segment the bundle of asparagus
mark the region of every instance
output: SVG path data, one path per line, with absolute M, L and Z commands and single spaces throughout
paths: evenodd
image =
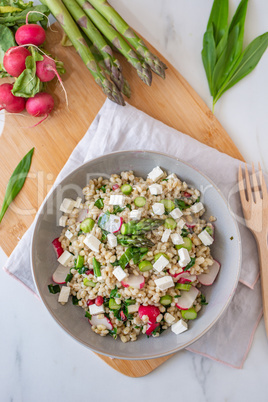
M 123 76 L 121 67 L 119 62 L 113 53 L 112 47 L 119 51 L 136 70 L 138 75 L 146 84 L 150 86 L 152 81 L 152 70 L 164 79 L 166 66 L 158 57 L 151 53 L 144 43 L 115 10 L 110 6 L 106 0 L 41 0 L 42 3 L 46 5 L 62 27 L 74 47 L 93 76 L 97 84 L 102 87 L 105 94 L 113 101 L 121 105 L 125 104 L 122 93 L 129 98 L 131 94 L 130 86 Z

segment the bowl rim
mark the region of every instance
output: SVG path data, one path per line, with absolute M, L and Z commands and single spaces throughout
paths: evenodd
M 189 163 L 179 158 L 162 152 L 147 150 L 124 150 L 111 152 L 89 160 L 85 162 L 73 170 L 55 185 L 54 184 L 37 213 L 34 225 L 34 229 L 32 234 L 30 256 L 31 266 L 31 270 L 35 286 L 40 299 L 52 317 L 61 328 L 66 333 L 73 339 L 86 347 L 95 353 L 109 357 L 124 360 L 149 360 L 168 356 L 186 348 L 199 339 L 212 328 L 222 315 L 229 305 L 235 293 L 238 284 L 241 271 L 242 259 L 241 237 L 237 221 L 230 212 L 228 202 L 222 192 L 214 182 L 205 174 Z M 123 356 L 118 356 L 101 351 L 90 346 L 84 341 L 79 339 L 78 337 L 74 335 L 59 322 L 57 316 L 51 310 L 41 295 L 37 284 L 33 260 L 35 236 L 39 221 L 47 203 L 50 198 L 61 183 L 89 163 L 95 162 L 106 157 L 117 154 L 130 154 L 132 153 L 149 154 L 159 155 L 173 159 L 187 166 L 201 175 L 207 180 L 218 193 L 226 205 L 226 206 L 229 211 L 235 227 L 239 249 L 238 260 L 238 268 L 235 282 L 230 292 L 230 294 L 223 307 L 215 318 L 208 327 L 207 327 L 197 336 L 183 345 L 173 349 L 168 352 L 162 352 L 149 356 L 137 356 L 133 357 Z

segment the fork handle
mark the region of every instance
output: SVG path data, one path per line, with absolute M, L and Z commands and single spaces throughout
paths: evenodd
M 261 278 L 262 292 L 263 308 L 263 312 L 266 331 L 267 337 L 268 335 L 268 257 L 267 236 L 265 232 L 265 236 L 263 235 L 259 237 L 256 237 L 256 239 L 258 247 L 259 254 L 260 270 Z

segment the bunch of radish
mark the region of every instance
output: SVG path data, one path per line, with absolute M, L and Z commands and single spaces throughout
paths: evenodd
M 26 15 L 26 25 L 21 26 L 16 32 L 15 39 L 18 45 L 10 48 L 4 55 L 3 64 L 6 71 L 10 76 L 17 78 L 23 73 L 26 68 L 26 61 L 27 57 L 32 55 L 28 48 L 32 47 L 42 54 L 42 60 L 36 62 L 36 77 L 43 83 L 50 82 L 56 75 L 64 90 L 66 97 L 66 92 L 62 84 L 62 81 L 57 70 L 55 61 L 38 48 L 44 43 L 46 36 L 45 30 L 40 25 L 28 23 L 28 19 Z M 17 96 L 12 92 L 14 84 L 5 84 L 0 85 L 0 110 L 4 109 L 10 113 L 21 113 L 26 107 L 26 111 L 33 117 L 45 116 L 37 125 L 47 118 L 54 107 L 54 99 L 50 94 L 41 90 L 32 97 L 26 97 Z

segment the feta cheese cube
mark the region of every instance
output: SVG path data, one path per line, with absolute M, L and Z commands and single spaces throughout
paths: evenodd
M 73 256 L 69 251 L 65 250 L 62 254 L 57 260 L 59 263 L 65 266 L 69 265 L 68 264 L 71 260 Z
M 73 209 L 75 206 L 75 201 L 71 199 L 67 198 L 64 198 L 60 206 L 60 211 L 64 212 L 65 213 L 71 213 Z
M 79 208 L 81 204 L 82 200 L 82 198 L 81 197 L 77 197 L 76 201 L 75 202 L 75 208 Z
M 71 241 L 75 238 L 74 234 L 68 229 L 65 233 L 65 237 L 66 237 Z
M 171 229 L 166 229 L 163 234 L 161 240 L 161 242 L 165 243 L 166 242 L 167 242 L 171 233 Z
M 188 328 L 188 324 L 184 321 L 181 319 L 180 320 L 171 326 L 171 331 L 175 333 L 175 334 L 179 334 L 187 330 Z
M 139 220 L 141 219 L 142 211 L 143 210 L 139 210 L 135 209 L 131 211 L 130 212 L 130 219 L 135 220 Z
M 204 206 L 201 202 L 197 202 L 199 203 L 196 203 L 190 207 L 191 212 L 196 213 L 200 212 L 204 207 Z
M 174 286 L 174 284 L 173 280 L 171 276 L 164 276 L 164 277 L 157 279 L 154 281 L 158 289 L 159 288 L 161 290 L 165 290 L 169 288 Z
M 65 227 L 66 225 L 66 224 L 68 217 L 66 215 L 62 215 L 59 220 L 59 226 Z
M 113 274 L 120 283 L 123 279 L 125 279 L 127 275 L 123 269 L 119 266 L 118 266 L 114 268 L 113 273 Z
M 182 219 L 180 219 L 177 223 L 177 227 L 180 229 L 182 229 L 185 225 L 185 221 Z
M 139 307 L 137 304 L 133 304 L 135 305 L 129 305 L 128 308 L 128 313 L 131 314 L 138 311 Z
M 161 255 L 153 265 L 153 267 L 157 272 L 161 272 L 169 263 L 169 260 L 162 255 Z
M 156 183 L 154 184 L 153 184 L 149 186 L 149 190 L 152 195 L 158 195 L 162 194 L 162 185 Z
M 61 290 L 58 297 L 58 302 L 63 303 L 67 303 L 69 298 L 70 292 L 70 287 L 64 286 L 62 286 Z
M 174 219 L 179 219 L 182 215 L 183 217 L 183 215 L 182 211 L 178 208 L 176 208 L 170 212 L 171 217 Z
M 182 248 L 178 250 L 179 260 L 179 264 L 181 267 L 185 267 L 191 260 L 188 250 L 186 248 Z
M 154 203 L 152 207 L 154 214 L 159 215 L 163 215 L 165 213 L 165 209 L 164 204 L 160 203 Z
M 105 309 L 103 304 L 100 306 L 95 305 L 97 304 L 93 304 L 89 306 L 89 313 L 92 315 L 96 315 L 100 314 L 105 313 Z
M 123 195 L 119 195 L 118 194 L 114 195 L 110 195 L 109 205 L 119 205 L 121 207 L 125 206 L 124 205 L 125 197 Z
M 113 233 L 109 233 L 107 236 L 108 244 L 111 246 L 109 247 L 113 247 L 113 248 L 117 246 L 117 238 Z
M 214 241 L 213 237 L 205 230 L 203 230 L 198 236 L 199 238 L 205 246 L 207 246 L 211 245 Z
M 156 167 L 148 174 L 148 178 L 155 182 L 161 178 L 163 177 L 164 173 L 160 167 L 158 166 Z
M 99 247 L 101 243 L 95 236 L 91 234 L 87 234 L 87 235 L 83 242 L 84 242 L 85 245 L 92 250 L 92 251 L 97 252 L 99 251 Z
M 168 181 L 170 179 L 177 179 L 177 178 L 176 174 L 173 173 L 167 176 Z
M 170 324 L 175 321 L 175 317 L 169 313 L 165 313 L 164 318 L 165 321 L 169 324 Z
M 184 243 L 184 241 L 182 237 L 183 236 L 181 236 L 177 233 L 175 233 L 171 235 L 171 239 L 174 245 L 179 245 Z

